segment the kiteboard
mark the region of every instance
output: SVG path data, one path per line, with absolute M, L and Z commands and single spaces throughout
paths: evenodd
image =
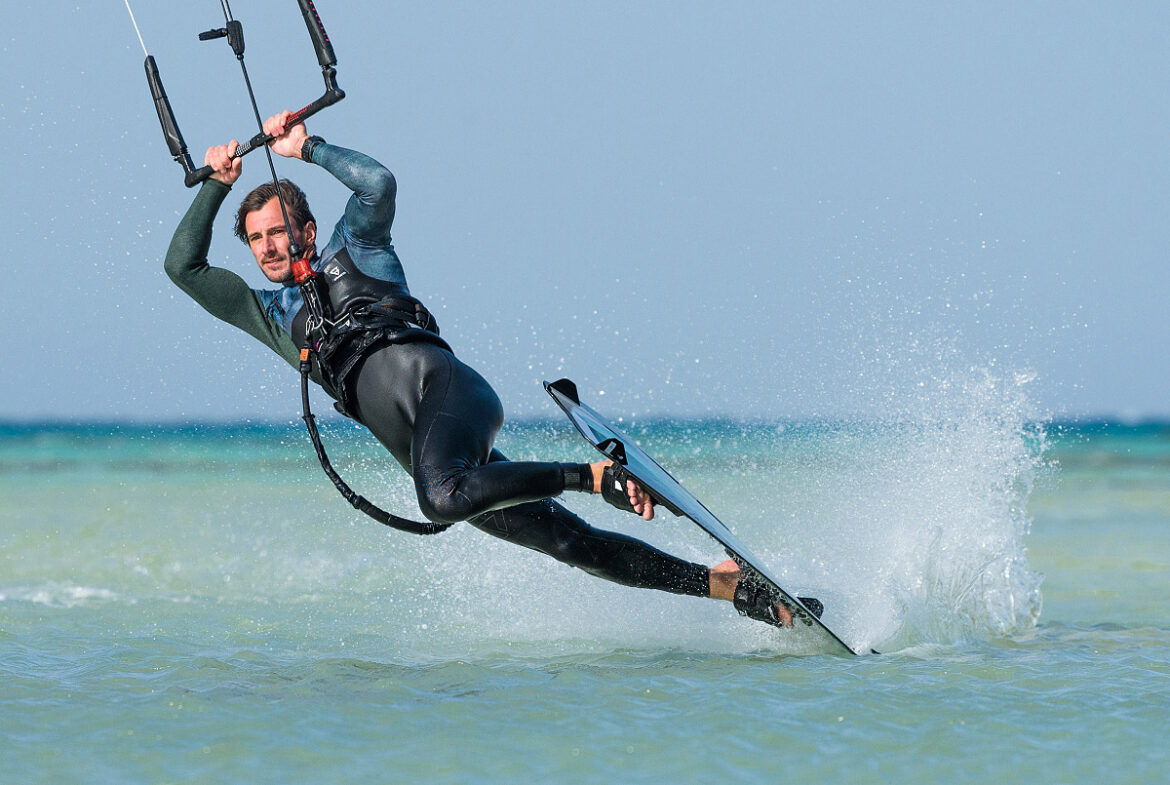
M 794 621 L 816 635 L 824 650 L 845 654 L 856 655 L 860 653 L 846 643 L 800 600 L 782 588 L 770 572 L 723 523 L 632 439 L 580 400 L 576 385 L 570 380 L 564 378 L 554 382 L 544 382 L 545 389 L 585 439 L 609 459 L 621 464 L 654 499 L 658 506 L 694 522 L 720 543 L 726 552 L 740 567 L 744 575 L 766 583 L 783 599 L 793 615 Z

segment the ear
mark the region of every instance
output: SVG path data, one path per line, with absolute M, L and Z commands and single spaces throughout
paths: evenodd
M 303 232 L 303 245 L 306 249 L 315 247 L 316 233 L 316 226 L 314 221 L 309 221 L 304 225 Z

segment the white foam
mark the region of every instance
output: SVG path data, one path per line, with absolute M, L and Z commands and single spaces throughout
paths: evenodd
M 28 602 L 54 608 L 70 608 L 96 601 L 116 601 L 120 599 L 116 593 L 108 589 L 75 585 L 71 583 L 58 583 L 52 582 L 33 587 L 11 587 L 0 590 L 0 602 Z

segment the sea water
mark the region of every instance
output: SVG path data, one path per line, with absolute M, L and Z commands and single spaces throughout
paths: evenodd
M 306 438 L 296 425 L 8 424 L 0 428 L 0 782 L 176 782 L 980 782 L 1102 783 L 1167 781 L 1170 687 L 1170 425 L 1039 424 L 1003 381 L 974 377 L 955 408 L 899 408 L 888 417 L 823 422 L 650 420 L 622 423 L 796 591 L 824 599 L 827 620 L 848 642 L 883 653 L 853 658 L 809 650 L 791 634 L 740 618 L 727 603 L 618 587 L 463 526 L 427 539 L 388 530 L 350 510 L 321 475 Z M 367 435 L 350 424 L 332 423 L 324 434 L 338 467 L 357 489 L 400 514 L 417 515 L 408 480 Z M 575 494 L 565 501 L 596 525 L 618 529 L 688 559 L 716 563 L 724 557 L 700 529 L 665 513 L 649 524 Z M 587 461 L 593 457 L 564 420 L 509 425 L 498 444 L 512 457 Z

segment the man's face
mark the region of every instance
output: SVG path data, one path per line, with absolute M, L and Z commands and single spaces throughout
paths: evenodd
M 278 200 L 274 197 L 261 208 L 245 215 L 245 227 L 249 246 L 265 276 L 274 283 L 290 283 L 293 279 L 289 251 L 290 239 L 287 234 Z M 293 239 L 306 251 L 315 245 L 315 223 L 309 222 L 300 230 L 293 228 Z

